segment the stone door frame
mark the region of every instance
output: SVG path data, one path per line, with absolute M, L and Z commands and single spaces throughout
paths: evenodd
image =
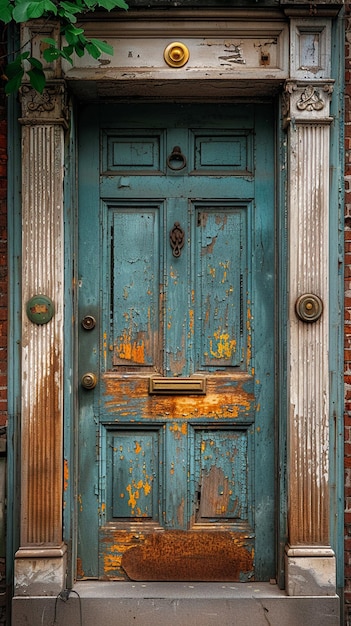
M 151 86 L 147 98 L 171 98 L 189 85 L 206 85 L 204 95 L 212 99 L 216 93 L 225 98 L 243 97 L 245 93 L 258 98 L 280 94 L 283 133 L 280 148 L 283 154 L 287 143 L 286 207 L 280 226 L 288 230 L 287 251 L 289 263 L 286 279 L 288 329 L 284 368 L 286 372 L 286 394 L 280 406 L 286 405 L 287 457 L 287 515 L 288 537 L 285 547 L 285 587 L 288 595 L 336 595 L 336 556 L 332 545 L 330 514 L 332 483 L 336 470 L 335 457 L 330 454 L 330 443 L 335 444 L 331 429 L 331 379 L 330 310 L 335 308 L 330 303 L 331 283 L 336 277 L 330 275 L 331 260 L 330 203 L 339 201 L 333 185 L 333 198 L 330 194 L 331 130 L 334 120 L 330 113 L 335 83 L 330 62 L 333 53 L 331 12 L 326 9 L 320 17 L 273 12 L 277 23 L 281 22 L 280 51 L 276 69 L 258 67 L 239 67 L 238 74 L 224 75 L 218 83 L 218 67 L 209 60 L 206 66 L 188 74 L 186 68 L 176 75 L 172 67 L 146 71 L 137 65 L 133 69 L 76 66 L 71 70 L 55 65 L 48 67 L 48 83 L 43 95 L 37 95 L 28 85 L 22 88 L 22 268 L 21 463 L 21 504 L 20 545 L 15 558 L 15 595 L 54 595 L 67 586 L 67 568 L 71 572 L 72 565 L 67 558 L 67 546 L 63 539 L 63 518 L 62 495 L 72 474 L 64 458 L 65 388 L 64 352 L 65 306 L 65 265 L 64 182 L 68 175 L 65 165 L 65 139 L 69 123 L 68 95 L 72 90 L 79 98 L 102 97 L 110 89 L 121 87 L 126 101 L 139 86 Z M 55 310 L 52 318 L 44 324 L 33 323 L 28 315 L 28 304 L 34 295 L 45 295 L 53 301 Z M 134 30 L 134 43 L 154 35 L 162 21 L 156 12 L 150 12 L 146 20 L 124 21 L 130 37 Z M 199 45 L 199 13 L 186 23 L 186 39 L 188 47 Z M 180 32 L 174 26 L 180 12 L 167 14 L 167 37 Z M 243 24 L 244 11 L 233 11 L 222 15 L 227 24 L 229 16 Z M 91 22 L 92 33 L 105 33 L 102 22 Z M 46 32 L 58 37 L 57 24 L 45 24 Z M 219 30 L 205 31 L 205 38 L 223 38 Z M 257 38 L 254 18 L 246 41 Z M 32 48 L 37 47 L 39 35 L 32 32 Z M 23 28 L 23 41 L 28 41 L 29 25 Z M 309 44 L 316 42 L 316 52 L 311 56 Z M 296 311 L 296 301 L 306 295 L 300 302 L 300 318 Z M 311 320 L 311 310 L 316 312 L 317 320 Z M 260 42 L 265 35 L 261 23 Z M 207 11 L 202 16 L 206 23 Z

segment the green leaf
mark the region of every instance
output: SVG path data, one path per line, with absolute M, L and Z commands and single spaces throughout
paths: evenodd
M 49 47 L 43 50 L 43 55 L 44 59 L 48 62 L 52 62 L 56 60 L 61 57 L 62 58 L 73 64 L 71 57 L 74 50 L 74 47 L 70 45 L 69 46 L 65 46 L 61 49 L 57 48 L 56 45 L 50 45 Z
M 17 1 L 13 10 L 13 19 L 17 22 L 21 22 L 42 17 L 46 13 L 53 13 L 55 16 L 57 13 L 57 8 L 55 4 L 50 0 L 17 0 Z
M 57 10 L 55 5 L 49 0 L 35 0 L 30 3 L 28 9 L 28 18 L 33 19 L 42 17 L 46 12 L 53 12 L 56 16 Z
M 111 55 L 113 54 L 113 46 L 112 46 L 104 41 L 97 39 L 92 38 L 90 41 L 99 49 L 100 53 L 103 53 Z
M 78 57 L 83 57 L 86 49 L 86 45 L 85 43 L 83 44 L 79 42 L 74 46 L 74 50 Z
M 33 88 L 40 93 L 42 93 L 46 83 L 45 75 L 43 71 L 35 67 L 34 67 L 26 73 L 29 75 L 30 82 Z
M 80 58 L 86 52 L 97 60 L 102 54 L 113 54 L 113 47 L 104 41 L 97 39 L 86 39 L 84 28 L 77 28 L 76 24 L 78 15 L 82 15 L 88 11 L 94 11 L 98 6 L 108 11 L 117 8 L 128 9 L 128 5 L 125 0 L 0 0 L 0 23 L 6 24 L 12 21 L 19 23 L 43 17 L 58 16 L 61 27 L 61 33 L 68 43 L 61 48 L 57 46 L 57 42 L 52 38 L 48 37 L 41 39 L 46 46 L 42 52 L 44 60 L 51 63 L 61 57 L 73 65 L 72 56 L 75 52 Z M 25 72 L 24 61 L 30 63 L 30 69 L 26 71 L 31 84 L 39 93 L 43 91 L 45 84 L 45 76 L 41 61 L 34 57 L 29 57 L 29 51 L 18 55 L 13 62 L 8 64 L 5 71 L 5 76 L 7 80 L 4 92 L 9 93 L 15 92 L 20 86 Z
M 101 52 L 97 46 L 95 45 L 90 41 L 89 40 L 86 44 L 86 49 L 89 54 L 95 59 L 97 59 L 101 56 Z
M 20 88 L 22 81 L 24 73 L 24 69 L 21 67 L 17 73 L 10 78 L 9 79 L 6 83 L 5 88 L 5 92 L 7 95 L 16 92 Z M 4 74 L 8 77 L 7 71 L 7 67 Z
M 50 63 L 57 60 L 61 55 L 62 57 L 61 51 L 56 48 L 53 46 L 49 46 L 48 48 L 44 49 L 42 54 L 43 54 L 44 59 L 49 63 Z
M 72 14 L 74 14 L 78 13 L 82 11 L 82 6 L 80 5 L 62 1 L 59 6 L 63 8 L 65 12 Z
M 29 52 L 28 52 L 17 55 L 15 60 L 7 65 L 5 71 L 5 75 L 10 79 L 14 78 L 19 72 L 23 72 L 23 60 L 27 59 L 29 56 Z
M 8 0 L 0 0 L 0 21 L 6 24 L 10 22 L 12 18 L 13 7 L 12 6 Z
M 20 2 L 14 7 L 13 12 L 13 19 L 17 22 L 23 22 L 29 19 L 28 10 L 30 5 L 30 1 L 22 1 L 24 2 Z
M 42 70 L 43 68 L 42 64 L 40 60 L 33 57 L 29 57 L 28 60 L 32 67 L 34 67 L 38 69 L 38 70 Z
M 57 7 L 55 3 L 50 0 L 45 0 L 45 11 L 49 13 L 50 12 L 51 12 L 55 15 L 57 15 Z
M 64 20 L 73 24 L 77 22 L 77 18 L 74 14 L 66 12 L 65 10 L 60 7 L 58 9 L 58 14 L 61 19 Z M 66 26 L 64 25 L 62 29 L 64 32 L 64 30 Z
M 48 37 L 46 38 L 42 38 L 41 41 L 50 45 L 51 46 L 56 46 L 56 42 L 57 43 L 55 39 Z
M 71 58 L 74 51 L 74 47 L 71 45 L 67 46 L 64 46 L 60 52 L 60 53 L 62 57 L 73 65 L 73 63 L 72 58 Z
M 80 28 L 76 28 L 76 27 L 72 25 L 69 25 L 65 28 L 64 28 L 62 33 L 65 37 L 67 41 L 68 44 L 74 45 L 78 42 L 79 38 L 80 35 L 84 34 L 84 29 Z
M 126 10 L 128 9 L 128 4 L 123 0 L 97 0 L 97 5 L 109 11 L 117 7 L 122 8 Z

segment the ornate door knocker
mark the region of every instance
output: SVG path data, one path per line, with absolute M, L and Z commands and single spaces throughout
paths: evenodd
M 177 258 L 181 256 L 181 250 L 184 245 L 184 238 L 185 234 L 183 230 L 180 226 L 179 222 L 175 222 L 174 226 L 170 231 L 170 243 L 172 250 L 173 256 Z

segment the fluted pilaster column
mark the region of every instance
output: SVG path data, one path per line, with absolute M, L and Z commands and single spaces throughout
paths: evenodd
M 64 273 L 63 250 L 63 166 L 65 113 L 63 84 L 59 82 L 48 85 L 41 96 L 25 85 L 22 90 L 22 214 L 22 360 L 21 457 L 21 513 L 20 544 L 15 563 L 15 594 L 56 595 L 65 585 L 65 548 L 62 538 L 62 493 L 63 483 L 62 468 L 63 418 L 63 303 Z M 51 319 L 45 312 L 46 304 L 42 302 L 42 296 L 48 297 L 53 303 L 54 313 Z M 28 303 L 33 296 L 41 296 L 32 305 L 33 321 L 28 314 Z
M 289 233 L 289 358 L 288 368 L 289 386 L 288 459 L 288 521 L 289 543 L 286 550 L 286 586 L 289 595 L 335 595 L 335 557 L 330 545 L 329 476 L 329 320 L 329 139 L 330 128 L 329 105 L 333 85 L 329 82 L 317 84 L 291 81 L 286 84 L 285 116 L 289 139 L 289 179 L 288 183 Z M 296 301 L 305 294 L 312 294 L 312 300 L 307 299 L 306 322 L 296 312 Z M 313 295 L 318 297 L 323 308 L 314 310 Z

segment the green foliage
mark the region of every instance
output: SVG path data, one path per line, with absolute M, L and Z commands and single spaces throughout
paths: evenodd
M 56 19 L 60 22 L 63 45 L 59 46 L 54 39 L 45 37 L 42 40 L 46 46 L 43 52 L 43 57 L 48 63 L 61 58 L 73 64 L 72 57 L 74 53 L 80 57 L 87 53 L 96 60 L 103 54 L 113 54 L 113 48 L 105 42 L 95 38 L 87 38 L 83 27 L 76 27 L 77 20 L 87 12 L 92 12 L 98 8 L 102 8 L 108 11 L 117 8 L 128 10 L 128 6 L 125 0 L 76 0 L 72 2 L 68 0 L 0 0 L 0 24 L 22 23 L 40 18 L 49 19 Z M 33 88 L 41 93 L 45 86 L 46 81 L 41 60 L 29 56 L 29 52 L 23 52 L 19 51 L 13 60 L 9 62 L 3 71 L 3 78 L 6 82 L 5 91 L 8 95 L 18 90 L 26 73 Z

